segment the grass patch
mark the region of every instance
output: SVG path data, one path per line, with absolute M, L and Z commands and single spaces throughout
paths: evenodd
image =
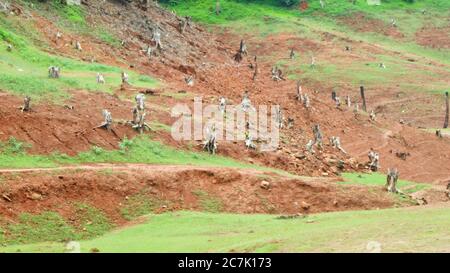
M 170 9 L 174 10 L 180 15 L 191 15 L 195 20 L 210 24 L 225 24 L 234 21 L 243 19 L 280 18 L 291 16 L 305 17 L 306 16 L 341 16 L 359 12 L 370 14 L 382 14 L 387 12 L 401 10 L 420 13 L 422 9 L 434 12 L 439 12 L 446 11 L 450 8 L 450 4 L 446 1 L 430 0 L 423 0 L 412 3 L 400 0 L 396 1 L 383 1 L 382 5 L 378 6 L 374 6 L 368 5 L 366 1 L 358 1 L 353 5 L 351 1 L 333 0 L 327 0 L 325 9 L 321 8 L 319 1 L 309 1 L 309 6 L 307 10 L 300 11 L 298 5 L 298 1 L 291 1 L 296 4 L 287 7 L 281 3 L 284 1 L 270 0 L 249 1 L 229 0 L 221 0 L 221 12 L 219 16 L 215 15 L 215 3 L 207 0 L 197 0 L 177 1 L 163 0 L 162 2 Z
M 10 19 L 0 18 L 0 68 L 2 72 L 0 76 L 0 89 L 15 94 L 22 96 L 29 95 L 35 100 L 50 100 L 58 102 L 70 97 L 68 91 L 75 90 L 82 90 L 106 92 L 110 93 L 118 88 L 121 83 L 121 68 L 95 63 L 91 63 L 79 61 L 68 58 L 52 55 L 39 49 L 33 42 L 29 40 L 27 33 L 33 30 L 37 32 L 32 26 L 24 25 L 16 19 Z M 128 71 L 130 78 L 130 84 L 138 87 L 153 88 L 158 85 L 158 81 L 146 75 L 142 75 Z M 49 66 L 59 66 L 61 69 L 61 79 L 49 79 L 47 70 Z M 116 45 L 118 41 L 110 33 L 102 32 L 101 38 L 112 45 Z M 106 80 L 106 84 L 97 84 L 96 79 L 96 73 L 103 73 Z M 13 44 L 13 49 L 11 53 L 6 50 L 8 44 Z
M 192 193 L 197 197 L 200 205 L 202 209 L 203 210 L 207 212 L 216 213 L 222 211 L 223 205 L 220 199 L 217 198 L 209 195 L 207 192 L 197 189 L 199 190 L 194 190 Z
M 91 248 L 96 248 L 103 252 L 240 252 L 248 251 L 255 252 L 271 251 L 276 252 L 366 252 L 368 242 L 375 241 L 381 243 L 381 252 L 439 252 L 447 250 L 450 243 L 448 228 L 450 224 L 450 212 L 449 208 L 427 207 L 417 207 L 415 208 L 392 209 L 365 211 L 352 211 L 314 214 L 305 219 L 294 219 L 287 221 L 280 221 L 273 215 L 262 215 L 256 214 L 248 215 L 196 212 L 176 212 L 149 216 L 145 223 L 112 232 L 97 238 L 81 242 L 81 250 L 88 253 Z M 65 246 L 58 243 L 42 243 L 29 245 L 19 245 L 0 248 L 0 252 L 14 252 L 19 249 L 23 252 L 62 252 Z
M 4 142 L 0 142 L 0 166 L 4 167 L 8 167 L 23 168 L 32 166 L 45 167 L 56 167 L 57 165 L 54 161 L 47 157 L 46 156 L 32 155 L 27 154 L 25 150 L 32 146 L 22 142 L 18 140 L 11 136 L 8 141 Z
M 21 244 L 26 243 L 49 242 L 66 242 L 72 240 L 77 240 L 88 239 L 102 235 L 111 230 L 114 226 L 106 216 L 99 210 L 86 204 L 80 203 L 74 204 L 75 210 L 75 218 L 78 224 L 74 225 L 68 224 L 58 212 L 46 211 L 39 214 L 22 213 L 16 222 L 12 222 L 0 221 L 0 245 Z
M 2 224 L 3 233 L 3 237 L 0 237 L 0 244 L 12 244 L 31 243 L 47 241 L 66 241 L 76 238 L 74 228 L 68 225 L 62 217 L 58 213 L 52 212 L 42 212 L 44 213 L 34 215 L 28 213 L 24 213 L 20 215 L 17 223 Z
M 384 187 L 386 183 L 386 175 L 379 173 L 371 173 L 367 174 L 359 173 L 343 173 L 342 176 L 345 181 L 339 183 L 348 184 L 352 184 L 370 186 Z M 425 184 L 398 179 L 397 188 L 404 192 L 404 193 L 411 194 L 418 191 L 426 189 L 431 187 L 429 184 Z
M 246 168 L 272 172 L 277 174 L 294 178 L 298 177 L 285 171 L 266 167 L 258 165 L 245 163 L 226 157 L 217 155 L 213 155 L 203 152 L 196 152 L 181 150 L 165 145 L 157 141 L 152 140 L 146 135 L 142 135 L 130 140 L 125 138 L 119 145 L 120 149 L 114 150 L 106 150 L 97 146 L 93 146 L 88 152 L 82 152 L 77 155 L 72 157 L 61 153 L 56 152 L 50 155 L 28 155 L 25 148 L 19 152 L 7 152 L 12 149 L 8 143 L 0 143 L 0 147 L 8 147 L 0 151 L 0 168 L 49 168 L 64 165 L 73 165 L 89 163 L 136 163 L 159 164 L 189 165 Z M 17 143 L 12 146 L 17 145 L 24 147 L 30 145 Z M 14 140 L 16 143 L 21 141 Z
M 86 239 L 91 238 L 102 235 L 112 229 L 114 226 L 103 212 L 96 208 L 86 204 L 82 203 L 76 203 L 75 208 L 76 218 L 79 223 L 80 224 L 76 227 L 77 231 L 77 239 Z
M 157 198 L 151 196 L 144 192 L 142 192 L 129 197 L 126 201 L 121 209 L 121 213 L 124 218 L 128 220 L 132 220 L 141 216 L 153 213 L 155 209 L 159 208 L 164 205 L 168 205 L 165 202 Z

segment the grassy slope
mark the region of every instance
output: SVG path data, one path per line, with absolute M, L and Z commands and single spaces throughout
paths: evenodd
M 47 46 L 37 35 L 38 32 L 32 24 L 19 18 L 0 16 L 0 69 L 2 72 L 0 75 L 0 90 L 5 91 L 22 96 L 27 95 L 31 96 L 35 100 L 49 100 L 60 102 L 70 95 L 67 91 L 74 90 L 87 90 L 94 91 L 111 92 L 119 87 L 121 83 L 121 68 L 95 63 L 84 62 L 62 57 L 51 55 L 43 51 Z M 153 87 L 157 85 L 157 81 L 147 76 L 129 72 L 130 76 L 130 83 L 135 86 L 142 87 Z M 47 69 L 52 65 L 61 67 L 61 78 L 57 80 L 48 78 Z M 103 73 L 106 80 L 106 85 L 100 85 L 96 83 L 96 73 Z M 98 35 L 111 42 L 113 39 L 111 35 Z M 6 50 L 8 43 L 14 47 L 11 53 Z M 64 18 L 60 20 L 64 23 Z
M 371 241 L 379 242 L 383 252 L 419 252 L 450 251 L 450 235 L 447 230 L 450 223 L 450 208 L 417 207 L 413 208 L 370 211 L 352 211 L 312 215 L 305 219 L 283 220 L 275 219 L 274 215 L 250 215 L 216 214 L 193 212 L 180 212 L 149 216 L 145 223 L 112 232 L 95 239 L 81 242 L 82 251 L 88 252 L 95 247 L 102 252 L 229 252 L 233 251 L 246 252 L 362 252 L 367 251 L 367 244 Z M 65 247 L 59 243 L 41 243 L 30 245 L 12 246 L 0 248 L 0 252 L 14 252 L 18 250 L 25 252 L 61 252 Z
M 288 9 L 279 6 L 275 0 L 247 1 L 221 0 L 222 12 L 219 17 L 213 14 L 213 3 L 205 0 L 180 1 L 177 5 L 169 5 L 168 9 L 174 9 L 179 15 L 191 15 L 195 20 L 208 24 L 230 27 L 241 33 L 245 32 L 260 35 L 262 40 L 267 35 L 283 32 L 292 33 L 299 37 L 319 42 L 322 38 L 319 32 L 328 32 L 338 36 L 377 45 L 392 53 L 399 51 L 414 58 L 423 58 L 447 65 L 438 69 L 445 74 L 450 73 L 450 51 L 446 49 L 439 50 L 422 47 L 415 43 L 415 34 L 423 25 L 430 24 L 442 27 L 450 16 L 450 1 L 424 0 L 411 4 L 406 3 L 400 0 L 390 1 L 380 6 L 368 6 L 365 1 L 358 1 L 357 5 L 352 5 L 349 1 L 335 0 L 327 1 L 326 9 L 321 9 L 318 1 L 311 1 L 309 10 L 300 12 L 296 7 Z M 377 62 L 369 63 L 365 60 L 354 60 L 351 64 L 328 60 L 317 59 L 317 69 L 309 70 L 309 56 L 315 52 L 302 53 L 302 57 L 283 65 L 291 79 L 308 78 L 320 81 L 325 78 L 338 85 L 348 83 L 358 86 L 362 83 L 368 87 L 375 85 L 388 87 L 398 83 L 399 79 L 411 78 L 409 84 L 403 84 L 400 88 L 405 91 L 423 91 L 435 93 L 440 93 L 448 87 L 448 82 L 444 80 L 442 75 L 437 75 L 428 71 L 428 61 L 416 63 L 417 67 L 404 69 L 410 64 L 405 60 L 388 55 L 366 55 L 377 58 Z M 396 18 L 399 31 L 406 35 L 403 39 L 399 40 L 373 32 L 363 33 L 354 31 L 348 26 L 340 23 L 339 19 L 348 16 L 352 16 L 355 12 L 362 13 L 369 18 L 381 20 L 388 26 L 391 18 Z M 377 66 L 381 62 L 385 63 L 388 69 L 382 70 Z M 335 40 L 336 46 L 345 47 L 339 40 Z M 421 14 L 422 9 L 428 10 L 425 16 Z
M 0 216 L 0 245 L 7 245 L 48 241 L 82 240 L 91 238 L 102 235 L 111 230 L 114 226 L 103 212 L 89 205 L 82 203 L 73 203 L 74 213 L 74 219 L 77 219 L 77 223 L 73 223 L 69 224 L 64 220 L 62 216 L 55 212 L 48 211 L 37 214 L 33 214 L 25 213 L 21 214 L 18 220 L 14 222 L 10 222 L 2 221 Z
M 76 156 L 71 157 L 65 154 L 57 153 L 49 155 L 30 155 L 25 152 L 28 145 L 12 138 L 8 142 L 0 143 L 0 168 L 50 168 L 62 165 L 69 165 L 89 163 L 137 163 L 160 164 L 187 165 L 206 166 L 229 167 L 255 169 L 269 171 L 291 177 L 296 177 L 296 176 L 282 170 L 242 162 L 229 158 L 217 155 L 211 155 L 205 152 L 198 152 L 176 149 L 165 145 L 157 141 L 152 140 L 146 135 L 142 135 L 130 140 L 126 139 L 119 143 L 119 150 L 105 150 L 99 147 L 93 146 L 90 151 L 80 153 Z

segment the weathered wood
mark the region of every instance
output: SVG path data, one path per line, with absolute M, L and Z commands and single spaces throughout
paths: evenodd
M 216 2 L 215 11 L 216 15 L 220 15 L 221 11 L 221 9 L 220 0 L 217 0 Z
M 122 84 L 128 84 L 129 82 L 129 76 L 126 72 L 122 72 L 121 74 Z
M 31 104 L 31 98 L 28 96 L 27 95 L 24 99 L 24 104 L 21 108 L 22 113 L 23 112 L 27 112 L 31 111 L 30 102 Z
M 397 169 L 388 169 L 386 185 L 385 186 L 388 192 L 395 193 L 399 193 L 399 191 L 397 188 L 397 183 L 399 175 L 399 173 Z
M 365 95 L 365 91 L 364 86 L 360 86 L 360 92 L 362 100 L 362 108 L 364 112 L 367 112 L 366 103 Z
M 446 107 L 446 111 L 444 124 L 443 128 L 445 129 L 448 128 L 449 124 L 449 110 L 450 112 L 449 105 L 449 96 L 448 92 L 445 92 Z
M 48 74 L 49 78 L 53 78 L 55 79 L 60 77 L 60 68 L 55 66 L 50 66 L 48 70 Z
M 112 125 L 113 122 L 111 113 L 107 110 L 105 108 L 102 112 L 102 114 L 104 118 L 104 122 L 98 126 L 93 129 L 99 128 L 108 129 L 106 130 L 111 131 Z
M 291 48 L 290 55 L 289 54 L 290 59 L 294 59 L 295 55 L 294 48 Z
M 215 125 L 211 125 L 213 126 L 207 129 L 207 137 L 203 147 L 204 150 L 211 154 L 215 154 L 217 149 L 216 130 Z
M 315 124 L 313 127 L 314 143 L 313 143 L 315 146 L 316 144 L 319 149 L 322 149 L 323 145 L 323 136 L 321 131 L 320 128 L 319 124 Z
M 105 80 L 103 74 L 99 73 L 97 73 L 96 79 L 98 84 L 105 84 Z
M 370 170 L 375 172 L 378 171 L 379 167 L 379 154 L 371 149 L 368 154 L 369 160 L 369 168 Z

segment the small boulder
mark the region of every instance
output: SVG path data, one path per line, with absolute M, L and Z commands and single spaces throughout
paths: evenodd
M 270 187 L 270 183 L 267 181 L 262 181 L 260 185 L 261 188 L 264 189 L 268 190 Z
M 42 195 L 38 193 L 32 193 L 30 197 L 30 199 L 35 200 L 40 200 L 42 199 Z
M 305 210 L 309 210 L 311 206 L 310 204 L 304 201 L 301 202 L 301 207 Z

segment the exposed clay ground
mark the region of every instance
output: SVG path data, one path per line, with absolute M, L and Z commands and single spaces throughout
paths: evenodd
M 429 26 L 421 28 L 416 34 L 416 37 L 418 44 L 428 47 L 435 48 L 450 48 L 450 26 L 442 27 L 438 27 Z
M 363 14 L 357 13 L 350 16 L 341 18 L 342 22 L 350 26 L 355 30 L 361 32 L 369 32 L 380 33 L 386 36 L 389 36 L 394 38 L 399 39 L 403 38 L 404 36 L 397 28 L 390 25 L 380 20 L 369 18 Z
M 143 194 L 151 199 L 158 200 L 161 204 L 154 209 L 158 212 L 182 209 L 203 210 L 202 198 L 216 202 L 224 212 L 251 213 L 267 213 L 290 214 L 345 210 L 386 208 L 394 205 L 394 199 L 381 188 L 372 189 L 362 186 L 336 184 L 337 179 L 317 179 L 311 182 L 305 179 L 289 178 L 266 172 L 234 169 L 230 168 L 212 168 L 185 166 L 163 166 L 131 164 L 121 165 L 106 164 L 47 170 L 22 170 L 0 171 L 2 178 L 0 197 L 0 214 L 8 219 L 14 219 L 22 212 L 36 213 L 54 209 L 69 219 L 73 211 L 73 203 L 80 202 L 91 204 L 103 210 L 117 223 L 124 223 L 120 210 L 129 198 L 137 194 Z M 260 188 L 262 180 L 270 183 L 269 189 Z

